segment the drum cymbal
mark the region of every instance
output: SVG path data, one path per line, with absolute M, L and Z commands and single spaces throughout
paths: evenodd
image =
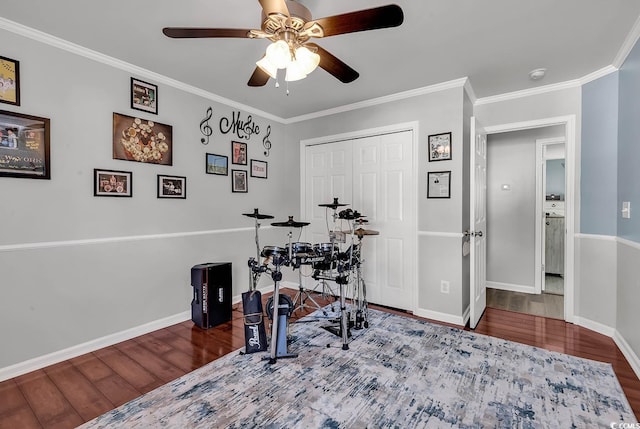
M 354 232 L 358 237 L 362 238 L 363 236 L 370 235 L 378 235 L 381 233 L 378 231 L 372 230 L 368 230 L 361 228 L 359 228 L 354 231 Z
M 319 207 L 328 207 L 334 209 L 335 209 L 338 207 L 346 206 L 349 204 L 342 203 L 338 203 L 338 198 L 334 198 L 334 199 L 333 203 L 331 203 L 319 204 Z
M 255 208 L 253 213 L 243 213 L 243 215 L 249 217 L 259 219 L 272 219 L 275 217 L 274 216 L 263 214 L 261 214 L 259 213 L 257 208 Z
M 271 223 L 272 226 L 281 227 L 290 227 L 297 228 L 309 225 L 311 223 L 307 222 L 301 222 L 295 221 L 293 220 L 293 216 L 289 216 L 289 217 L 288 221 L 284 222 L 279 222 Z

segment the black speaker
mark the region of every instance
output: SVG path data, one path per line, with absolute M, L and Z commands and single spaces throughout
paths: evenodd
M 228 262 L 222 263 L 205 263 L 196 265 L 191 268 L 191 284 L 194 289 L 193 299 L 191 304 L 192 320 L 199 328 L 207 329 L 232 320 L 232 307 L 231 303 L 232 287 L 232 264 Z

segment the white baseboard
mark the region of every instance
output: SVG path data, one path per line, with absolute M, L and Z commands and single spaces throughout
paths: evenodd
M 466 316 L 457 316 L 445 313 L 438 312 L 430 310 L 422 309 L 416 309 L 413 314 L 417 316 L 438 321 L 442 322 L 456 325 L 462 328 L 466 325 L 466 321 L 468 320 L 468 313 L 465 312 Z
M 608 326 L 579 316 L 575 316 L 573 322 L 575 324 L 591 330 L 603 335 L 613 338 L 616 331 L 614 328 Z
M 535 287 L 531 286 L 522 285 L 497 282 L 487 281 L 486 283 L 486 287 L 489 288 L 497 289 L 515 292 L 527 293 L 531 294 L 535 294 Z
M 45 355 L 41 356 L 0 369 L 0 382 L 12 378 L 67 360 L 125 341 L 161 329 L 186 321 L 191 319 L 191 311 L 189 310 L 184 312 L 138 326 L 64 349 Z M 262 293 L 268 293 L 273 291 L 273 285 L 267 285 L 257 289 Z M 297 289 L 298 285 L 294 283 L 282 282 L 280 287 L 285 287 L 293 289 Z M 232 303 L 235 304 L 241 302 L 241 295 L 237 295 L 232 298 Z
M 620 333 L 616 329 L 613 336 L 614 341 L 625 357 L 629 363 L 637 377 L 640 378 L 640 359 L 638 356 Z
M 119 343 L 150 332 L 164 328 L 191 319 L 191 312 L 187 311 L 112 334 L 45 355 L 41 356 L 0 369 L 0 381 L 2 381 L 22 375 L 45 367 L 51 365 Z

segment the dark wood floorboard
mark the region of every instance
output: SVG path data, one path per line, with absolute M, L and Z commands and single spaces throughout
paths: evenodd
M 232 321 L 207 330 L 196 327 L 190 320 L 8 380 L 0 383 L 0 429 L 61 428 L 73 428 L 160 386 L 244 346 L 244 330 L 242 310 L 239 304 L 233 307 Z M 589 330 L 560 320 L 492 308 L 487 309 L 474 332 L 611 364 L 636 415 L 640 420 L 640 381 L 612 339 Z M 372 308 L 421 319 L 409 313 L 371 305 Z M 294 312 L 294 320 L 309 313 L 314 309 L 305 309 Z M 318 295 L 313 297 L 324 306 L 329 302 Z M 293 297 L 294 291 L 284 290 Z

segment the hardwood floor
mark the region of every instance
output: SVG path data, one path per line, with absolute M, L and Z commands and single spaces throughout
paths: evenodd
M 243 315 L 239 304 L 234 306 L 232 321 L 208 330 L 201 330 L 188 321 L 39 370 L 0 383 L 0 429 L 25 428 L 72 428 L 206 364 L 244 346 Z M 611 363 L 637 418 L 640 418 L 640 382 L 611 338 L 559 320 L 491 308 L 487 308 L 475 332 L 590 359 Z M 370 307 L 420 319 L 416 316 L 386 308 Z M 296 311 L 293 319 L 304 316 L 312 310 Z M 323 305 L 328 302 L 318 296 L 313 297 Z

